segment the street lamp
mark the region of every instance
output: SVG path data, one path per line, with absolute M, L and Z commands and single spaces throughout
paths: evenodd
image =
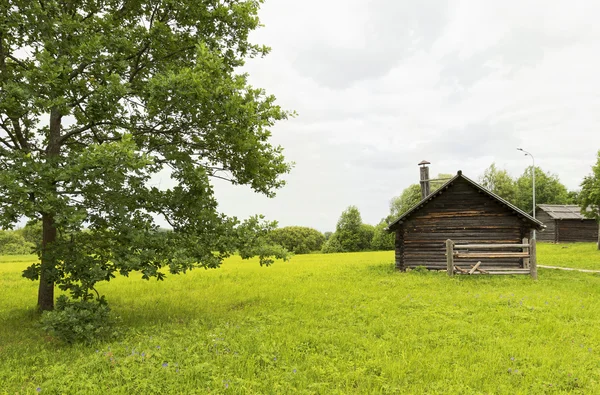
M 521 148 L 517 148 L 517 149 L 525 154 L 525 156 L 529 156 L 531 157 L 533 161 L 532 176 L 532 180 L 533 186 L 532 184 L 533 194 L 533 218 L 535 219 L 536 200 L 535 197 L 536 190 L 535 189 L 535 175 L 536 171 L 535 166 L 535 159 L 533 155 L 529 152 L 524 150 Z M 533 233 L 533 239 L 536 239 L 536 232 L 534 228 Z

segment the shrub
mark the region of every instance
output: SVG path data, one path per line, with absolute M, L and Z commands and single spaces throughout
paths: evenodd
M 312 228 L 296 226 L 287 227 L 275 229 L 269 233 L 269 240 L 273 243 L 279 245 L 296 254 L 306 254 L 315 251 L 319 251 L 322 247 L 325 241 L 324 235 L 318 231 Z
M 361 232 L 362 219 L 359 211 L 356 206 L 349 206 L 341 215 L 337 223 L 335 235 L 343 251 L 353 252 L 362 250 L 361 241 L 364 237 L 363 232 Z
M 105 338 L 110 338 L 116 336 L 115 321 L 110 314 L 110 309 L 104 297 L 94 301 L 86 300 L 72 300 L 63 295 L 57 299 L 55 310 L 44 312 L 41 320 L 42 328 L 49 333 L 64 342 L 70 344 L 79 342 L 90 343 L 95 340 Z
M 322 251 L 324 253 L 332 253 L 345 252 L 336 234 L 334 232 L 323 246 Z
M 386 231 L 387 224 L 384 220 L 375 227 L 374 233 L 371 244 L 371 250 L 393 250 L 395 247 L 395 234 Z
M 0 255 L 20 255 L 31 254 L 34 248 L 34 244 L 26 241 L 17 231 L 0 230 Z
M 371 225 L 367 224 L 361 224 L 359 232 L 359 240 L 358 251 L 365 251 L 371 249 L 372 240 L 375 232 L 375 227 Z

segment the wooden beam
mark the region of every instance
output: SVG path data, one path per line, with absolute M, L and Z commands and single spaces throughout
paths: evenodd
M 453 248 L 455 243 L 451 240 L 449 238 L 446 242 L 446 248 L 447 270 L 448 276 L 452 277 L 454 274 L 454 252 Z
M 523 253 L 527 253 L 529 255 L 528 256 L 523 258 L 523 267 L 524 269 L 528 269 L 530 267 L 529 248 L 529 242 L 528 238 L 523 238 L 522 243 L 523 241 L 523 245 L 528 245 L 525 247 L 523 247 Z
M 486 253 L 482 252 L 462 253 L 455 252 L 454 257 L 458 259 L 466 259 L 470 258 L 477 259 L 485 258 L 489 259 L 508 258 L 524 258 L 529 257 L 529 253 L 517 252 L 498 252 Z
M 476 265 L 472 267 L 472 269 L 467 273 L 470 275 L 474 273 L 478 268 L 481 264 L 481 261 L 478 261 Z
M 538 276 L 537 271 L 537 263 L 536 240 L 532 238 L 531 242 L 530 251 L 530 272 L 532 279 L 537 280 Z
M 468 271 L 464 269 L 460 268 L 460 267 L 455 265 L 454 268 L 455 269 L 462 273 L 468 274 Z
M 528 242 L 523 244 L 474 244 L 454 245 L 454 249 L 458 250 L 459 249 L 491 249 L 516 248 L 520 248 L 529 247 Z

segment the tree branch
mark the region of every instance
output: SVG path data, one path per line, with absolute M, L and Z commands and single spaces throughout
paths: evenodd
M 71 137 L 80 134 L 97 126 L 106 125 L 117 125 L 113 123 L 107 121 L 105 122 L 98 122 L 89 124 L 69 131 L 63 135 L 62 135 L 60 140 L 60 144 L 62 144 Z

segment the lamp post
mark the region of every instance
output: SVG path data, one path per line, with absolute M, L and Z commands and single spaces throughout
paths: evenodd
M 533 202 L 533 218 L 535 219 L 536 200 L 535 197 L 536 190 L 535 189 L 535 171 L 536 173 L 535 164 L 535 159 L 533 155 L 529 152 L 524 150 L 521 148 L 517 148 L 517 149 L 525 154 L 525 156 L 529 156 L 532 158 L 533 164 L 532 172 L 532 176 Z M 536 232 L 534 228 L 533 233 L 533 239 L 536 239 Z

